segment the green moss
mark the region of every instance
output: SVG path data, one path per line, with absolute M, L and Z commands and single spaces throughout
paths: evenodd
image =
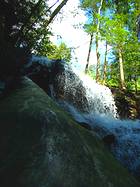
M 25 187 L 95 187 L 138 187 L 140 185 L 113 157 L 105 148 L 101 141 L 96 138 L 91 132 L 80 126 L 65 112 L 58 107 L 41 89 L 29 80 L 24 78 L 16 89 L 8 96 L 4 99 L 0 101 L 0 147 L 1 151 L 0 158 L 0 180 L 3 187 L 7 187 L 9 182 L 11 186 Z

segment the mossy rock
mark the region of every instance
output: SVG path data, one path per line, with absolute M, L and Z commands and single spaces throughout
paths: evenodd
M 100 140 L 97 139 L 91 132 L 77 124 L 71 117 L 57 106 L 46 94 L 46 93 L 35 84 L 27 78 L 23 78 L 15 90 L 1 101 L 0 102 L 0 187 L 7 187 L 11 186 L 18 187 L 139 187 L 140 185 L 113 157 L 106 149 Z

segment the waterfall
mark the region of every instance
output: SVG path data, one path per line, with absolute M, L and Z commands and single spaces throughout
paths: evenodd
M 137 176 L 140 176 L 140 121 L 138 120 L 134 121 L 130 120 L 120 120 L 117 114 L 117 110 L 114 99 L 110 90 L 108 87 L 97 84 L 96 82 L 86 75 L 78 72 L 70 67 L 69 65 L 64 65 L 64 61 L 54 60 L 49 60 L 46 58 L 33 56 L 31 61 L 26 67 L 26 75 L 30 77 L 34 81 L 50 95 L 57 103 L 71 114 L 75 119 L 78 123 L 91 130 L 91 133 L 96 134 L 99 138 L 103 140 L 105 144 L 118 160 L 131 172 Z
M 89 110 L 88 113 L 92 114 L 96 114 L 104 116 L 105 115 L 110 117 L 117 118 L 118 117 L 117 112 L 117 110 L 114 99 L 112 96 L 111 90 L 107 87 L 102 85 L 97 84 L 94 80 L 87 75 L 81 73 L 77 75 L 79 75 L 79 79 L 83 80 L 82 81 L 82 85 L 85 87 L 86 91 L 86 97 L 88 101 Z
M 114 99 L 110 90 L 108 87 L 104 86 L 98 84 L 88 76 L 82 73 L 74 72 L 72 70 L 69 66 L 65 69 L 65 72 L 57 77 L 57 83 L 61 86 L 57 86 L 62 88 L 60 89 L 63 90 L 63 101 L 65 101 L 75 106 L 80 111 L 81 111 L 92 114 L 93 115 L 97 114 L 104 115 L 115 118 L 117 118 L 117 108 L 116 108 Z
M 58 98 L 57 99 L 58 103 L 74 117 L 76 121 L 82 124 L 88 125 L 95 132 L 97 136 L 103 140 L 107 140 L 109 149 L 114 155 L 129 171 L 138 176 L 140 176 L 140 121 L 138 120 L 134 121 L 130 120 L 120 120 L 117 114 L 117 110 L 114 99 L 110 90 L 108 87 L 97 84 L 96 82 L 86 75 L 73 71 L 70 67 L 66 67 L 64 72 L 57 77 L 57 92 L 61 92 L 61 94 L 57 93 Z

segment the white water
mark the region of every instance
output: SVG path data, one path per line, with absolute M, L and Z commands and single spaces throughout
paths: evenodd
M 102 85 L 102 86 L 96 83 L 95 80 L 94 80 L 87 75 L 83 74 L 85 73 L 80 73 L 80 75 L 77 71 L 77 73 L 79 77 L 82 81 L 82 83 L 86 90 L 86 97 L 88 101 L 89 109 L 88 113 L 89 112 L 91 114 L 99 114 L 103 116 L 105 115 L 109 117 L 112 117 L 117 118 L 117 110 L 114 99 L 110 90 L 108 87 Z
M 135 121 L 129 120 L 119 120 L 117 115 L 117 111 L 113 97 L 110 89 L 105 86 L 100 85 L 96 83 L 87 76 L 83 74 L 78 73 L 76 78 L 72 77 L 75 75 L 67 73 L 67 68 L 64 76 L 59 76 L 59 80 L 60 84 L 64 84 L 63 88 L 64 90 L 64 95 L 63 100 L 59 101 L 59 104 L 69 112 L 72 114 L 76 121 L 85 123 L 91 127 L 92 129 L 101 139 L 108 135 L 114 134 L 115 140 L 110 146 L 111 151 L 119 161 L 133 173 L 136 175 L 140 175 L 140 120 Z M 80 85 L 81 89 L 81 95 L 84 94 L 86 98 L 86 106 L 81 98 L 81 103 L 86 109 L 86 113 L 85 111 L 81 112 L 81 105 L 75 105 L 77 97 L 76 95 Z M 74 99 L 69 100 L 68 94 Z M 83 88 L 84 86 L 86 92 L 83 92 Z M 82 88 L 81 86 L 81 82 L 83 86 Z
M 117 118 L 117 111 L 114 100 L 112 96 L 112 94 L 109 88 L 105 86 L 102 86 L 98 84 L 88 76 L 82 73 L 72 72 L 72 70 L 67 68 L 66 68 L 64 73 L 59 76 L 58 78 L 58 82 L 61 86 L 64 91 L 63 96 L 63 100 L 75 106 L 76 104 L 77 109 L 81 111 L 84 107 L 84 111 L 91 114 L 95 115 L 96 114 L 105 115 L 111 117 Z
M 96 133 L 98 137 L 102 139 L 108 135 L 113 135 L 115 138 L 113 142 L 109 146 L 110 150 L 119 161 L 133 173 L 138 176 L 140 176 L 140 122 L 138 119 L 137 121 L 127 120 L 123 121 L 118 119 L 116 106 L 112 95 L 110 89 L 104 86 L 98 84 L 89 77 L 79 73 L 75 71 L 73 72 L 70 67 L 66 67 L 64 72 L 58 75 L 56 83 L 59 85 L 55 88 L 56 85 L 50 85 L 50 89 L 51 93 L 53 99 L 57 98 L 58 103 L 70 113 L 72 114 L 76 121 L 82 124 L 83 123 L 88 126 L 90 126 L 92 130 Z M 48 67 L 52 65 L 52 63 L 48 63 L 48 59 L 41 58 L 37 58 L 33 60 L 41 61 L 42 64 L 46 63 Z M 52 69 L 53 72 L 53 66 Z

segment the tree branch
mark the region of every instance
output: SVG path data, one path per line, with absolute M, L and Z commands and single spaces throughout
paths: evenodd
M 49 19 L 45 24 L 46 27 L 48 27 L 48 26 L 52 21 L 55 17 L 60 11 L 63 7 L 65 4 L 66 6 L 66 4 L 68 0 L 63 0 L 60 4 L 52 13 Z

